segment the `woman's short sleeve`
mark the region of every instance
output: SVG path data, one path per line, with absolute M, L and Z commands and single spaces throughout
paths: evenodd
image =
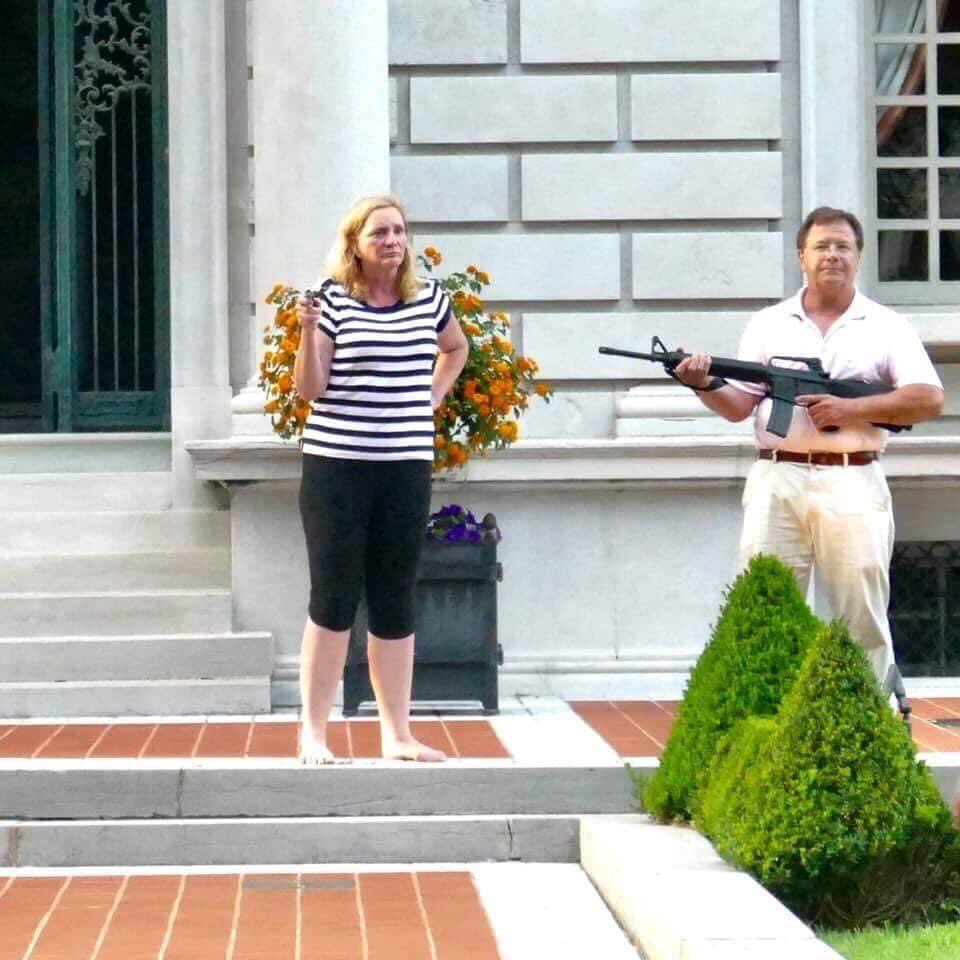
M 321 313 L 317 323 L 318 329 L 325 333 L 332 340 L 336 340 L 338 321 L 337 315 L 330 298 L 329 288 L 331 281 L 327 280 L 320 284 L 316 292 L 321 302 Z
M 441 289 L 438 281 L 434 281 L 436 288 L 439 293 L 439 297 L 437 309 L 437 322 L 436 329 L 437 333 L 441 333 L 452 317 L 452 312 L 450 298 L 447 292 Z

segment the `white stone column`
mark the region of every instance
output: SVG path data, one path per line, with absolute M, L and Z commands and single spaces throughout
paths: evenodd
M 215 491 L 194 479 L 193 464 L 183 445 L 187 441 L 225 436 L 230 426 L 229 342 L 227 274 L 226 153 L 224 55 L 224 0 L 170 0 L 167 5 L 170 229 L 171 425 L 175 507 L 199 507 L 214 501 Z
M 867 147 L 865 99 L 868 79 L 864 73 L 865 22 L 864 3 L 837 3 L 833 0 L 799 0 L 801 105 L 802 201 L 804 214 L 816 206 L 827 205 L 849 209 L 862 219 L 867 217 L 866 151 Z
M 252 8 L 252 39 L 253 181 L 255 216 L 253 295 L 259 305 L 251 333 L 256 358 L 262 353 L 262 329 L 272 320 L 273 310 L 262 299 L 278 281 L 302 288 L 318 277 L 340 220 L 352 202 L 363 194 L 386 192 L 390 184 L 387 2 L 380 0 L 254 0 Z M 270 432 L 269 420 L 262 413 L 264 398 L 256 384 L 257 372 L 233 402 L 233 434 L 238 435 Z

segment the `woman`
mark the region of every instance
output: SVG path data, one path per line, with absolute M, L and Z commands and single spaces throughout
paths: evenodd
M 437 280 L 418 280 L 403 206 L 392 196 L 360 198 L 342 221 L 328 264 L 328 277 L 297 303 L 302 335 L 293 375 L 299 394 L 314 401 L 304 430 L 300 506 L 309 557 L 311 593 L 301 652 L 301 692 L 303 711 L 300 756 L 304 763 L 330 763 L 334 758 L 326 743 L 326 726 L 345 663 L 351 626 L 364 584 L 369 617 L 368 656 L 371 681 L 379 708 L 383 757 L 438 762 L 446 755 L 413 739 L 409 718 L 413 669 L 415 576 L 428 518 L 433 454 L 433 414 L 461 371 L 467 357 L 467 341 Z

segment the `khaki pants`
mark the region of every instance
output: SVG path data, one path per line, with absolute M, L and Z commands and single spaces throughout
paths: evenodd
M 852 638 L 862 645 L 879 681 L 883 683 L 894 657 L 887 615 L 889 600 L 889 567 L 895 535 L 889 488 L 878 462 L 856 466 L 820 466 L 757 460 L 750 469 L 743 494 L 744 520 L 740 548 L 741 568 L 757 553 L 777 555 L 795 571 L 802 592 L 806 594 L 814 564 L 827 592 L 833 615 L 847 620 Z

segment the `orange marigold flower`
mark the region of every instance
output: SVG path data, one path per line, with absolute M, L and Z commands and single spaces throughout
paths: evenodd
M 538 396 L 543 397 L 547 396 L 551 391 L 549 386 L 545 383 L 538 383 L 535 388 L 535 391 Z
M 292 337 L 284 337 L 281 342 L 281 347 L 285 352 L 293 354 L 299 346 L 298 338 Z
M 482 416 L 488 416 L 490 413 L 490 407 L 487 403 L 479 404 L 478 413 Z
M 468 321 L 462 323 L 462 328 L 467 335 L 476 336 L 480 335 L 482 332 L 482 328 L 475 323 Z
M 479 282 L 484 285 L 488 285 L 490 282 L 490 278 L 488 274 L 484 271 L 477 271 L 476 277 Z
M 280 401 L 277 399 L 273 399 L 268 402 L 264 407 L 265 412 L 270 413 L 277 413 L 280 409 Z
M 509 441 L 513 441 L 517 439 L 518 431 L 518 427 L 516 421 L 507 421 L 499 425 L 498 432 L 501 438 Z
M 475 265 L 471 264 L 466 267 L 466 273 L 472 275 L 478 273 L 478 269 Z
M 446 438 L 441 435 L 437 435 L 434 439 L 434 447 L 438 449 L 444 448 L 447 444 Z
M 278 389 L 283 393 L 289 393 L 293 387 L 293 377 L 288 373 L 283 373 L 278 380 Z

